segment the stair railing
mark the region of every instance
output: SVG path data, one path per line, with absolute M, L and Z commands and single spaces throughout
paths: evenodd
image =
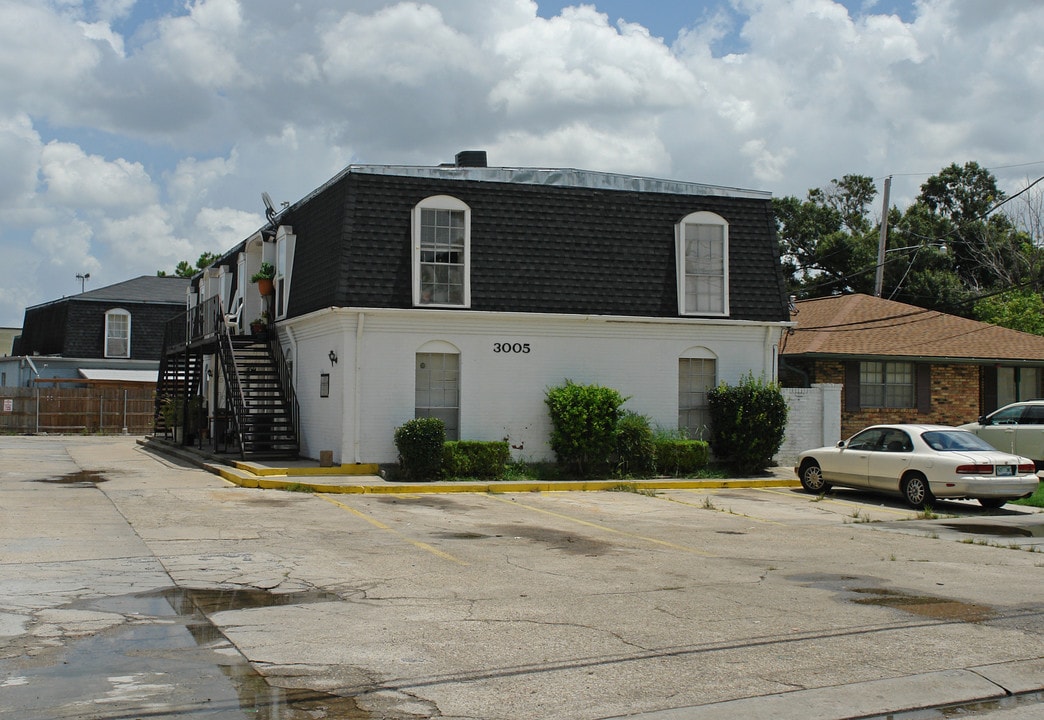
M 289 366 L 282 351 L 277 332 L 271 332 L 269 342 L 270 352 L 274 360 L 282 392 L 283 398 L 290 420 L 294 443 L 299 447 L 300 443 L 300 413 L 299 406 L 291 375 Z

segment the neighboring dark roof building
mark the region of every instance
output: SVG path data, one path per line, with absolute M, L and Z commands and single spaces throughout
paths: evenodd
M 141 276 L 135 278 L 85 292 L 61 300 L 75 299 L 79 300 L 174 304 L 179 304 L 184 307 L 186 300 L 186 291 L 190 283 L 190 279 L 170 276 Z
M 292 226 L 298 239 L 293 266 L 294 283 L 287 312 L 289 318 L 332 306 L 412 308 L 411 211 L 423 199 L 444 193 L 462 201 L 471 208 L 471 311 L 592 314 L 678 318 L 674 226 L 687 214 L 703 210 L 718 213 L 729 222 L 729 319 L 785 323 L 789 318 L 769 193 L 697 184 L 582 171 L 448 166 L 432 167 L 352 166 L 278 216 L 279 224 Z
M 106 313 L 115 309 L 127 310 L 130 315 L 130 360 L 157 360 L 161 355 L 164 325 L 172 317 L 185 310 L 187 289 L 191 280 L 178 277 L 143 276 L 134 279 L 26 308 L 21 336 L 15 340 L 14 355 L 56 355 L 64 357 L 105 358 Z
M 783 338 L 781 355 L 826 358 L 877 357 L 966 362 L 1007 362 L 1044 363 L 1044 337 L 863 294 L 851 294 L 796 302 L 795 331 Z

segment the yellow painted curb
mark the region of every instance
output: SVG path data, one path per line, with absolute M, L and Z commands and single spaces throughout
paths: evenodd
M 327 494 L 424 494 L 447 493 L 491 493 L 496 494 L 513 493 L 603 491 L 621 488 L 650 489 L 706 489 L 772 487 L 797 487 L 801 484 L 795 480 L 725 480 L 641 481 L 637 482 L 603 481 L 452 483 L 394 483 L 367 485 L 355 484 L 333 484 L 292 480 L 284 476 L 280 478 L 259 476 L 252 477 L 220 466 L 208 467 L 226 480 L 241 487 L 280 490 L 292 489 Z
M 320 476 L 356 476 L 377 475 L 379 471 L 379 465 L 371 463 L 365 463 L 325 467 L 272 467 L 264 466 L 248 461 L 230 460 L 231 465 L 241 470 L 259 476 L 286 476 L 297 477 Z

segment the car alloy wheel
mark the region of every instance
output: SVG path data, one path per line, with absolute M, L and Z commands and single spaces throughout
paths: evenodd
M 918 473 L 913 473 L 907 477 L 903 484 L 903 495 L 907 502 L 915 509 L 920 510 L 934 501 L 927 479 L 922 475 Z
M 800 481 L 803 488 L 807 492 L 816 494 L 826 492 L 830 489 L 830 485 L 824 480 L 821 468 L 817 462 L 813 461 L 809 461 L 802 465 L 800 472 Z

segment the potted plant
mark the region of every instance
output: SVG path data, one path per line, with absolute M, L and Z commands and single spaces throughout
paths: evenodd
M 262 339 L 266 338 L 268 333 L 269 318 L 269 314 L 266 310 L 257 318 L 250 322 L 251 334 Z
M 275 275 L 275 269 L 274 265 L 268 262 L 262 262 L 259 269 L 251 278 L 251 282 L 258 284 L 259 293 L 263 296 L 274 294 L 274 288 L 273 279 Z

